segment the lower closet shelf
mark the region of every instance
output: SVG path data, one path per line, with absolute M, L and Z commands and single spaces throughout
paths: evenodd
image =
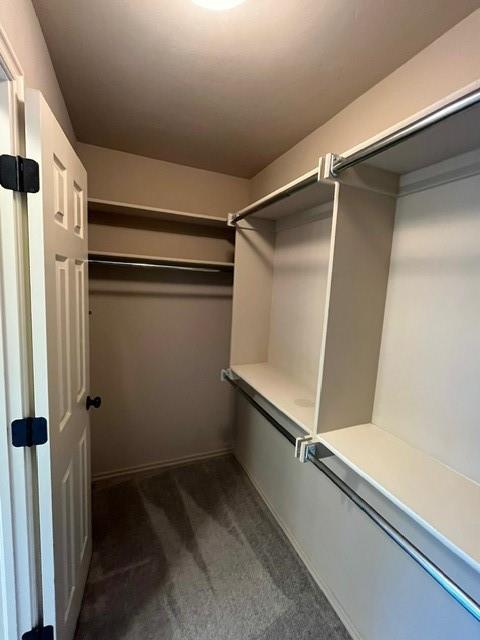
M 254 364 L 231 365 L 231 370 L 268 401 L 307 432 L 312 432 L 315 424 L 315 399 L 314 392 L 303 386 L 279 369 L 267 362 Z
M 189 270 L 222 271 L 232 271 L 235 263 L 229 262 L 224 262 L 167 257 L 142 255 L 96 251 L 91 250 L 88 255 L 90 262 L 107 264 L 120 266 L 125 265 L 151 267 L 166 267 Z
M 320 441 L 349 467 L 425 528 L 455 553 L 476 569 L 480 569 L 480 485 L 386 431 L 373 424 L 365 424 L 320 434 Z

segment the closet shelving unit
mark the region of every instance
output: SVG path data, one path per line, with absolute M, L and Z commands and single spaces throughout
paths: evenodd
M 225 218 L 207 215 L 97 199 L 89 199 L 88 205 L 89 219 L 89 260 L 92 265 L 104 265 L 118 267 L 155 268 L 207 272 L 224 272 L 233 270 L 234 235 L 225 223 Z
M 221 217 L 173 210 L 118 202 L 111 201 L 93 198 L 89 198 L 88 203 L 89 212 L 94 220 L 95 214 L 103 213 L 129 216 L 174 222 L 182 222 L 223 228 L 225 224 L 225 218 Z
M 233 372 L 304 430 L 310 432 L 315 431 L 321 344 L 321 328 L 324 316 L 332 232 L 332 214 L 335 187 L 331 182 L 320 180 L 318 167 L 286 186 L 229 217 L 230 224 L 236 226 L 235 272 L 230 367 Z
M 348 466 L 448 547 L 476 569 L 480 566 L 479 539 L 480 488 L 477 483 L 381 427 L 370 423 L 324 433 L 320 437 L 320 442 Z
M 331 244 L 328 257 L 323 321 L 314 322 L 321 336 L 315 405 L 307 420 L 287 408 L 284 389 L 274 379 L 269 387 L 260 372 L 255 380 L 252 373 L 267 351 L 275 316 L 269 299 L 275 250 L 274 235 L 261 211 L 269 205 L 269 197 L 252 206 L 255 213 L 233 217 L 241 250 L 236 255 L 231 370 L 312 437 L 307 456 L 351 498 L 464 607 L 480 621 L 479 593 L 467 593 L 341 481 L 323 459 L 326 451 L 333 454 L 470 566 L 480 573 L 480 467 L 477 462 L 480 443 L 478 391 L 480 376 L 480 204 L 480 88 L 445 101 L 395 130 L 380 136 L 343 157 L 329 154 L 321 162 L 323 182 L 333 193 Z M 287 340 L 298 334 L 306 307 L 283 330 Z M 270 208 L 274 212 L 280 191 L 272 195 Z M 290 197 L 281 199 L 283 209 L 290 207 Z M 249 267 L 246 263 L 250 254 L 259 258 Z M 295 203 L 302 188 L 291 197 Z M 285 436 L 276 419 L 271 420 Z
M 480 445 L 478 394 L 480 367 L 480 334 L 476 329 L 480 316 L 480 254 L 477 247 L 480 234 L 480 90 L 476 90 L 453 102 L 446 104 L 344 158 L 327 156 L 324 175 L 339 181 L 337 206 L 339 219 L 357 227 L 366 223 L 354 252 L 358 259 L 380 260 L 375 268 L 375 289 L 385 291 L 383 305 L 371 310 L 367 296 L 359 302 L 351 292 L 350 313 L 338 314 L 330 307 L 323 376 L 324 408 L 319 424 L 319 441 L 476 570 L 480 570 L 480 467 L 473 453 Z M 373 331 L 378 345 L 375 370 L 367 385 L 357 385 L 351 375 L 352 361 L 360 361 L 362 340 Z M 362 215 L 362 204 L 368 200 L 370 212 L 383 209 L 386 196 L 392 203 L 388 266 L 378 248 L 378 226 Z M 373 274 L 356 271 L 341 281 L 337 295 L 361 289 L 366 294 Z M 358 334 L 357 315 L 362 304 L 371 318 Z M 390 194 L 377 178 L 381 174 L 398 187 Z M 342 337 L 357 330 L 356 343 L 345 347 Z

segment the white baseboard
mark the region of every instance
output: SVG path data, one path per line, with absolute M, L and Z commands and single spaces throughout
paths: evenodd
M 231 448 L 217 450 L 171 459 L 158 461 L 150 463 L 97 473 L 92 475 L 92 482 L 144 472 L 171 467 L 182 466 L 195 462 L 223 456 L 233 453 Z
M 348 615 L 334 594 L 324 582 L 313 567 L 313 564 L 310 559 L 280 516 L 270 501 L 264 493 L 254 477 L 246 467 L 234 453 L 236 459 L 262 498 L 278 524 L 285 534 L 311 575 L 322 591 L 344 625 L 353 640 L 365 640 L 356 628 Z

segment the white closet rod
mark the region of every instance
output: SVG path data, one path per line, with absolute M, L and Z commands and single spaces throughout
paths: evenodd
M 400 143 L 422 132 L 440 122 L 470 107 L 480 103 L 480 88 L 450 103 L 387 135 L 375 142 L 346 157 L 335 155 L 332 162 L 331 173 L 334 177 L 341 172 L 395 146 Z
M 158 264 L 142 262 L 127 262 L 111 260 L 88 259 L 88 263 L 93 264 L 97 264 L 113 266 L 144 268 L 179 270 L 186 271 L 190 271 L 214 273 L 219 273 L 226 270 L 215 268 L 206 267 L 186 266 L 178 265 Z
M 320 449 L 320 453 L 314 453 L 310 450 L 307 458 L 318 469 L 370 519 L 380 528 L 448 593 L 465 609 L 480 622 L 480 605 L 446 574 L 405 536 L 392 525 L 377 511 L 320 460 L 326 456 Z M 231 374 L 229 370 L 225 370 L 222 374 L 222 378 L 228 381 L 236 390 L 240 391 L 250 404 L 264 417 L 295 447 L 296 438 L 247 392 Z M 331 453 L 323 444 L 322 449 Z

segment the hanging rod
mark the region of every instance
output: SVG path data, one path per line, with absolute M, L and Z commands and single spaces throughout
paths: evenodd
M 352 154 L 345 157 L 339 156 L 334 156 L 330 173 L 335 176 L 341 172 L 393 147 L 402 142 L 416 135 L 438 123 L 476 104 L 480 103 L 480 88 L 460 98 L 457 99 L 448 104 L 389 134 L 384 137 Z
M 395 543 L 405 552 L 443 588 L 459 604 L 475 618 L 480 622 L 480 604 L 466 592 L 404 535 L 386 520 L 383 516 L 348 485 L 313 453 L 309 452 L 308 459 L 322 473 Z M 231 373 L 227 370 L 223 376 L 235 389 L 239 391 L 256 410 L 264 417 L 295 447 L 296 438 L 245 390 L 241 387 L 236 379 L 231 377 Z M 326 445 L 321 446 L 327 449 Z
M 308 174 L 304 177 L 280 190 L 255 202 L 234 214 L 230 214 L 228 220 L 228 225 L 233 226 L 243 219 L 273 204 L 289 197 L 299 191 L 319 181 L 319 173 L 317 169 L 313 172 Z
M 219 273 L 225 270 L 213 267 L 206 267 L 188 266 L 168 264 L 159 264 L 143 262 L 128 262 L 109 260 L 89 259 L 87 263 L 94 264 L 99 264 L 113 266 L 115 266 L 145 268 L 155 268 L 187 271 Z

